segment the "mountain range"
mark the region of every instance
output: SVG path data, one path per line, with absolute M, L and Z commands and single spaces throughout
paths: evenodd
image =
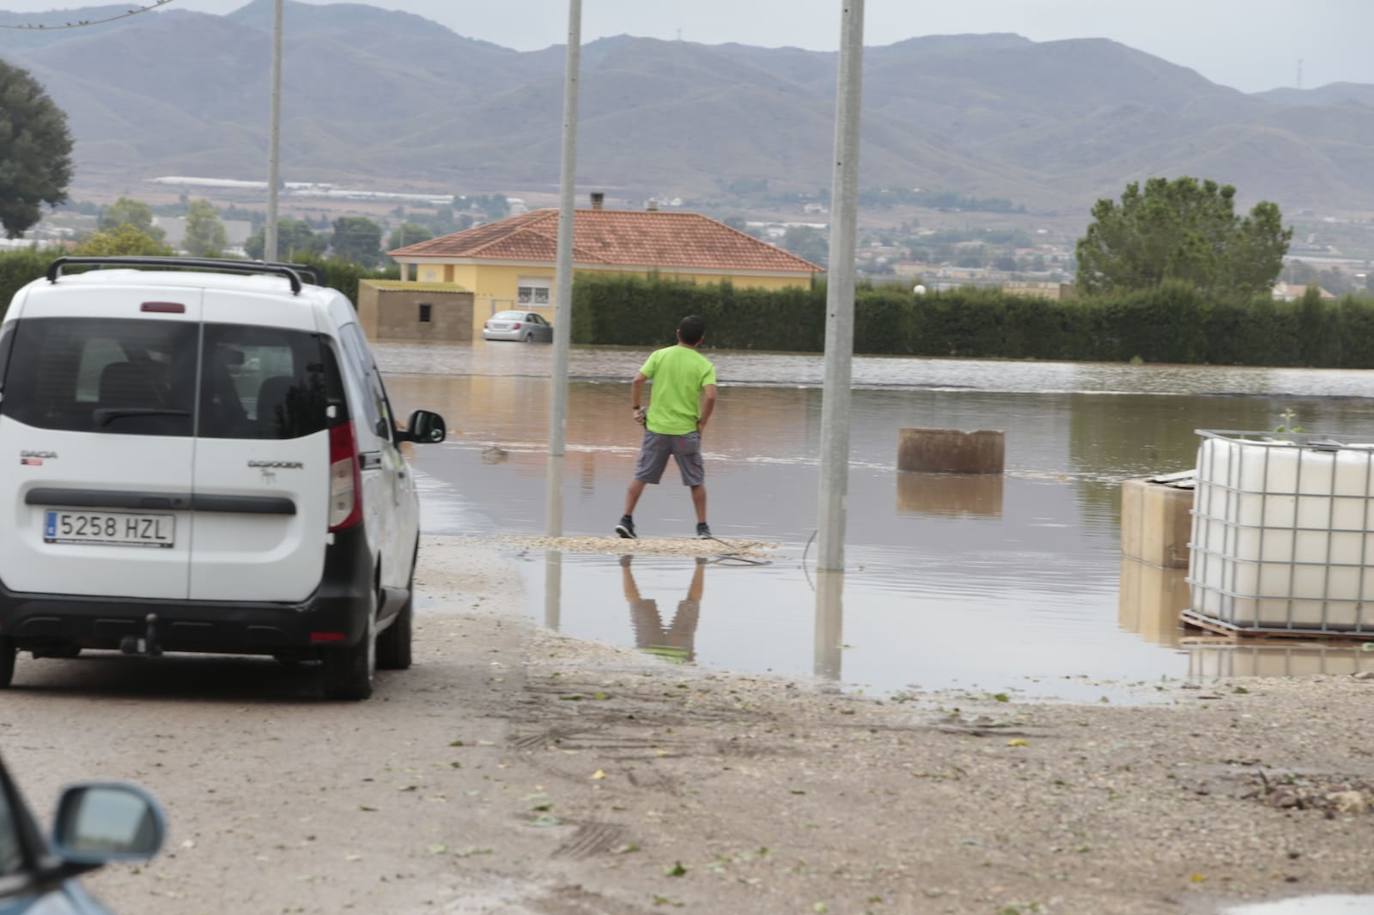
M 872 33 L 865 60 L 863 185 L 926 188 L 1015 201 L 1042 210 L 1073 212 L 1139 178 L 1190 174 L 1234 183 L 1245 200 L 1274 199 L 1284 206 L 1334 211 L 1374 209 L 1374 87 L 1348 84 L 1249 95 L 1211 82 L 1195 72 L 1106 39 L 1036 42 L 1011 34 L 923 37 L 887 43 Z M 553 190 L 557 180 L 562 91 L 563 48 L 520 52 L 464 37 L 420 16 L 357 4 L 286 4 L 283 169 L 288 180 L 372 182 L 466 192 Z M 594 41 L 583 49 L 579 183 L 626 195 L 713 196 L 742 180 L 778 191 L 813 191 L 829 185 L 836 54 L 795 49 L 687 43 L 621 36 Z M 30 70 L 71 117 L 80 182 L 134 187 L 143 178 L 171 174 L 261 179 L 265 170 L 272 1 L 254 0 L 224 17 L 172 9 L 99 26 L 66 30 L 0 30 L 0 58 Z M 0 25 L 102 18 L 128 9 L 114 5 L 49 13 L 0 13 Z

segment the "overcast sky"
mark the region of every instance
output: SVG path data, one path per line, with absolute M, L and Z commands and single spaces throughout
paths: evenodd
M 887 44 L 917 35 L 977 32 L 1015 32 L 1039 41 L 1076 37 L 1108 37 L 1194 69 L 1213 80 L 1248 91 L 1296 85 L 1299 59 L 1304 60 L 1305 87 L 1339 81 L 1374 82 L 1374 54 L 1369 53 L 1374 27 L 1374 0 L 924 0 L 867 0 L 867 43 Z M 834 50 L 838 35 L 840 0 L 584 0 L 584 40 L 621 33 L 667 38 L 713 43 L 728 42 Z M 521 49 L 533 49 L 565 41 L 567 0 L 372 0 L 373 5 L 409 11 L 439 21 L 462 34 Z M 175 0 L 174 7 L 226 13 L 246 0 Z M 79 5 L 71 0 L 0 0 L 0 8 L 27 10 Z

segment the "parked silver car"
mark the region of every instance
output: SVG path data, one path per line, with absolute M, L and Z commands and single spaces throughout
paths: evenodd
M 544 342 L 553 343 L 553 327 L 541 316 L 533 312 L 503 311 L 495 314 L 485 322 L 482 336 L 484 340 L 493 341 Z

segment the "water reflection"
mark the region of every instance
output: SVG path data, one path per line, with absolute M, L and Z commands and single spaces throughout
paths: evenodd
M 816 606 L 814 630 L 814 675 L 819 678 L 836 681 L 840 680 L 842 675 L 843 635 L 843 615 L 844 572 L 820 570 L 817 574 L 816 587 Z
M 562 583 L 562 571 L 563 559 L 561 551 L 545 551 L 544 603 L 544 625 L 552 631 L 559 631 L 561 627 Z
M 691 662 L 695 657 L 695 640 L 703 595 L 706 559 L 700 556 L 695 560 L 685 599 L 678 602 L 670 625 L 665 626 L 656 599 L 647 599 L 642 596 L 632 569 L 633 556 L 625 555 L 619 558 L 622 591 L 629 606 L 631 622 L 637 648 L 647 653 L 678 663 Z
M 1322 675 L 1346 676 L 1374 669 L 1374 653 L 1363 651 L 1361 647 L 1350 643 L 1338 644 L 1308 643 L 1280 644 L 1248 644 L 1244 642 L 1201 637 L 1184 640 L 1189 656 L 1189 676 L 1196 679 L 1247 677 L 1276 677 Z
M 1122 628 L 1138 634 L 1148 642 L 1171 648 L 1178 647 L 1182 633 L 1179 620 L 1181 611 L 1188 607 L 1190 598 L 1186 569 L 1160 568 L 1123 555 L 1120 565 L 1120 586 L 1118 602 L 1118 621 Z
M 986 475 L 936 474 L 897 471 L 895 475 L 897 488 L 897 508 L 900 513 L 950 517 L 973 517 L 1000 518 L 1002 514 L 1004 479 L 1001 474 Z

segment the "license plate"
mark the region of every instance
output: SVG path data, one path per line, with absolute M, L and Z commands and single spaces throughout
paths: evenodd
M 78 544 L 166 548 L 173 548 L 175 540 L 175 516 L 163 514 L 120 513 L 87 511 L 46 510 L 44 525 L 44 542 L 54 544 Z

